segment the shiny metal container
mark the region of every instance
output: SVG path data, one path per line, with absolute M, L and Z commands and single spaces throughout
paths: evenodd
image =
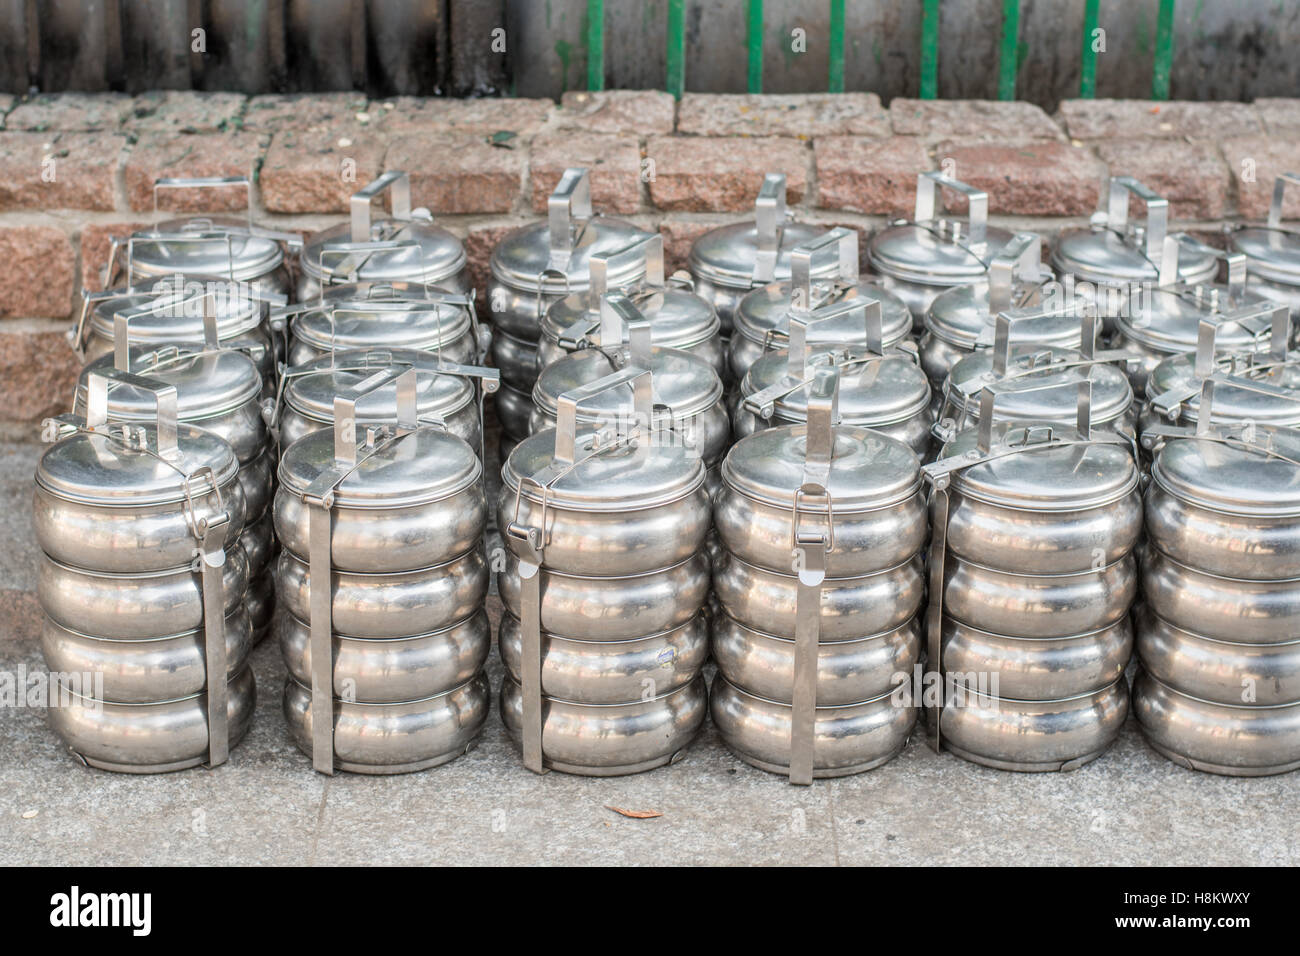
M 45 615 L 41 642 L 58 694 L 50 709 L 50 723 L 82 762 L 104 769 L 146 774 L 222 762 L 247 729 L 255 696 L 252 677 L 245 664 L 253 632 L 244 605 L 249 567 L 238 539 L 245 519 L 245 498 L 239 482 L 239 460 L 230 444 L 214 433 L 177 421 L 177 385 L 108 366 L 85 375 L 85 417 L 63 415 L 46 426 L 60 438 L 42 455 L 37 474 L 32 523 L 42 552 L 37 591 Z M 153 416 L 126 422 L 109 422 L 109 384 L 150 397 Z
M 288 364 L 300 365 L 336 351 L 387 348 L 416 349 L 430 352 L 450 362 L 479 365 L 486 356 L 491 336 L 478 322 L 472 296 L 414 283 L 345 284 L 330 287 L 325 296 L 271 311 L 272 321 L 286 323 L 290 339 Z
M 702 458 L 668 429 L 652 427 L 652 374 L 631 366 L 559 395 L 556 426 L 520 441 L 503 467 L 497 518 L 509 554 L 498 582 L 505 611 L 500 649 L 510 675 L 501 689 L 502 715 L 510 734 L 522 748 L 525 766 L 536 773 L 549 769 L 598 776 L 640 772 L 675 760 L 697 732 L 706 714 L 706 694 L 700 669 L 707 654 L 703 617 L 711 573 L 703 545 L 712 517 Z M 611 430 L 579 427 L 578 408 L 611 393 L 622 396 L 625 404 Z
M 1092 427 L 1090 405 L 1093 382 L 1080 374 L 1075 380 L 1038 385 L 1034 395 L 994 382 L 982 391 L 978 426 L 961 432 L 944 446 L 939 460 L 923 469 L 931 488 L 930 605 L 927 614 L 927 716 L 935 747 L 990 767 L 1022 771 L 1071 770 L 1097 757 L 1115 741 L 1129 708 L 1124 671 L 1133 647 L 1127 616 L 1138 589 L 1134 549 L 1142 527 L 1139 471 L 1129 437 Z M 1053 390 L 1076 396 L 1075 425 L 1029 420 L 999 421 L 995 405 L 1008 393 L 1021 401 Z
M 1225 255 L 1186 236 L 1166 237 L 1160 285 L 1139 285 L 1121 294 L 1120 309 L 1115 324 L 1114 346 L 1130 354 L 1129 372 L 1136 390 L 1145 390 L 1147 376 L 1161 362 L 1171 356 L 1195 352 L 1203 322 L 1217 324 L 1217 343 L 1222 347 L 1246 352 L 1266 347 L 1272 331 L 1272 314 L 1281 306 L 1246 289 L 1246 258 L 1240 254 Z M 1197 284 L 1178 280 L 1177 261 L 1190 249 L 1226 262 L 1226 282 L 1216 282 L 1214 276 Z M 1288 323 L 1283 330 L 1288 341 L 1293 337 Z
M 196 343 L 158 346 L 132 345 L 130 319 L 143 313 L 131 309 L 115 313 L 114 352 L 90 362 L 82 372 L 75 394 L 73 412 L 85 417 L 89 376 L 114 368 L 175 386 L 178 421 L 198 426 L 227 440 L 239 460 L 239 483 L 243 493 L 245 514 L 240 542 L 248 562 L 249 587 L 264 595 L 271 579 L 269 566 L 275 547 L 269 512 L 276 458 L 263 415 L 261 400 L 263 382 L 257 366 L 266 347 L 257 342 L 237 340 L 224 345 L 220 340 L 215 296 L 207 297 L 202 340 Z M 119 381 L 108 392 L 107 416 L 113 422 L 149 422 L 156 418 L 153 394 Z M 257 641 L 269 632 L 273 603 L 249 594 L 246 601 Z
M 1294 173 L 1284 173 L 1276 177 L 1268 216 L 1265 225 L 1242 224 L 1227 233 L 1229 249 L 1245 256 L 1247 261 L 1247 287 L 1250 292 L 1287 306 L 1292 317 L 1300 317 L 1300 238 L 1294 230 L 1283 226 L 1282 215 L 1285 186 L 1300 184 L 1300 176 Z
M 714 367 L 693 353 L 682 350 L 651 345 L 652 327 L 629 298 L 619 293 L 609 293 L 602 302 L 602 346 L 571 353 L 544 369 L 533 389 L 529 432 L 533 433 L 556 426 L 560 396 L 627 367 L 643 368 L 652 372 L 655 419 L 651 427 L 657 431 L 669 430 L 700 457 L 709 470 L 710 492 L 716 488 L 718 468 L 731 443 L 731 424 L 723 399 L 723 385 Z M 617 429 L 619 413 L 626 411 L 626 395 L 606 390 L 580 406 L 576 417 L 580 428 Z
M 467 258 L 462 242 L 451 233 L 435 225 L 427 208 L 412 209 L 409 176 L 405 171 L 389 170 L 350 197 L 349 221 L 313 234 L 303 244 L 295 297 L 302 302 L 320 297 L 322 288 L 337 284 L 406 282 L 433 285 L 452 293 L 468 293 Z M 372 218 L 372 201 L 390 192 L 391 217 Z
M 1274 306 L 1267 348 L 1246 351 L 1220 347 L 1220 334 L 1231 322 L 1202 317 L 1195 353 L 1173 355 L 1156 365 L 1147 377 L 1145 403 L 1138 423 L 1142 431 L 1155 424 L 1195 425 L 1199 417 L 1199 400 L 1205 380 L 1219 373 L 1230 379 L 1215 392 L 1214 424 L 1250 422 L 1300 428 L 1300 354 L 1289 349 L 1290 322 L 1290 311 L 1281 304 Z M 1238 378 L 1271 387 L 1263 390 L 1231 387 Z
M 879 301 L 881 309 L 881 344 L 888 349 L 907 339 L 912 330 L 912 315 L 902 300 L 882 288 L 878 279 L 860 278 L 857 232 L 839 226 L 790 251 L 791 279 L 772 282 L 743 296 L 735 310 L 729 350 L 729 366 L 733 380 L 741 381 L 755 361 L 771 351 L 788 347 L 791 312 L 804 313 L 856 299 Z M 863 326 L 845 312 L 839 321 L 821 323 L 807 330 L 806 341 L 816 344 L 867 345 Z M 836 272 L 824 275 L 827 260 L 838 267 Z
M 649 234 L 624 221 L 593 215 L 588 171 L 582 167 L 567 169 L 548 200 L 548 220 L 512 231 L 496 246 L 491 257 L 488 299 L 493 329 L 492 352 L 495 366 L 501 370 L 503 382 L 524 395 L 529 394 L 539 372 L 538 350 L 544 316 L 554 302 L 589 291 L 593 280 L 593 257 L 604 257 L 604 268 L 598 264 L 596 283 L 610 290 L 625 288 L 643 279 L 647 265 L 644 257 L 614 255 Z
M 585 293 L 574 293 L 554 302 L 547 310 L 541 324 L 541 337 L 537 347 L 539 372 L 571 352 L 604 346 L 601 301 L 607 290 L 606 277 L 612 269 L 617 273 L 625 260 L 644 260 L 644 282 L 622 289 L 649 326 L 653 345 L 687 351 L 707 362 L 724 378 L 727 374 L 726 358 L 720 334 L 720 322 L 713 306 L 693 292 L 693 280 L 684 272 L 665 279 L 662 235 L 654 233 L 637 237 L 624 249 L 591 254 L 589 287 Z M 620 343 L 610 342 L 616 349 Z
M 694 241 L 689 254 L 688 269 L 695 282 L 695 293 L 711 304 L 719 316 L 723 338 L 731 336 L 734 315 L 742 299 L 751 291 L 791 277 L 791 257 L 793 250 L 825 232 L 823 227 L 787 221 L 786 178 L 784 174 L 766 173 L 755 203 L 754 220 L 711 229 Z M 835 273 L 836 264 L 828 261 L 820 265 L 815 273 L 817 279 L 825 278 Z
M 808 390 L 819 369 L 830 366 L 838 370 L 838 410 L 843 423 L 870 428 L 906 444 L 922 457 L 929 449 L 932 420 L 932 398 L 929 382 L 917 363 L 914 345 L 908 341 L 903 347 L 886 348 L 883 343 L 883 315 L 881 301 L 864 297 L 843 300 L 810 313 L 791 311 L 789 318 L 788 348 L 767 353 L 750 367 L 740 385 L 733 427 L 738 437 L 744 437 L 770 425 L 801 423 L 807 418 Z M 811 344 L 813 330 L 825 326 L 860 329 L 852 338 L 865 344 Z
M 924 578 L 919 555 L 928 535 L 918 456 L 906 444 L 859 425 L 837 424 L 838 369 L 821 365 L 809 384 L 806 423 L 767 428 L 736 443 L 725 461 L 714 513 L 722 550 L 714 568 L 714 587 L 721 609 L 714 622 L 714 655 L 719 667 L 713 690 L 712 715 L 726 743 L 743 761 L 785 775 L 795 784 L 867 770 L 886 762 L 902 749 L 917 718 L 913 701 L 894 693 L 920 660 L 921 640 L 915 617 L 923 602 Z
M 1228 775 L 1255 776 L 1300 769 L 1300 527 L 1300 430 L 1262 423 L 1222 422 L 1217 411 L 1218 394 L 1256 390 L 1261 397 L 1272 397 L 1276 387 L 1215 373 L 1204 381 L 1196 427 L 1154 426 L 1148 433 L 1160 439 L 1147 494 L 1147 548 L 1141 572 L 1145 606 L 1138 618 L 1137 647 L 1144 674 L 1134 687 L 1133 707 L 1144 732 L 1157 751 L 1185 767 Z
M 994 258 L 1012 237 L 1009 232 L 987 225 L 988 195 L 937 170 L 919 173 L 914 220 L 897 220 L 876 234 L 868 245 L 868 259 L 873 270 L 881 276 L 884 288 L 904 301 L 919 326 L 935 298 L 947 289 L 972 283 L 984 278 Z M 942 186 L 968 197 L 969 217 L 964 220 L 939 214 L 936 207 L 936 192 Z
M 491 640 L 483 608 L 490 581 L 484 543 L 487 512 L 482 465 L 476 450 L 438 424 L 420 423 L 417 393 L 419 374 L 415 365 L 396 364 L 334 384 L 333 427 L 308 432 L 284 450 L 273 514 L 283 548 L 276 570 L 282 650 L 289 672 L 282 704 L 293 736 L 319 772 L 402 773 L 440 765 L 467 751 L 481 730 L 491 704 L 482 666 Z M 376 409 L 390 408 L 390 424 L 360 421 L 362 404 L 373 396 Z
M 1215 253 L 1183 234 L 1176 238 L 1181 248 L 1171 261 L 1165 250 L 1168 236 L 1168 201 L 1134 178 L 1123 176 L 1109 178 L 1101 196 L 1106 207 L 1093 214 L 1089 229 L 1066 230 L 1055 239 L 1049 265 L 1072 294 L 1081 293 L 1096 301 L 1106 334 L 1115 330 L 1116 320 L 1132 307 L 1125 304 L 1136 296 L 1181 282 L 1196 285 L 1212 281 L 1218 269 Z M 1147 217 L 1141 224 L 1129 221 L 1130 195 L 1138 198 L 1146 205 Z
M 376 372 L 397 364 L 415 369 L 417 414 L 421 420 L 440 420 L 448 431 L 482 453 L 483 442 L 482 413 L 483 397 L 497 390 L 500 374 L 494 369 L 462 364 L 436 354 L 415 349 L 375 348 L 343 350 L 316 358 L 283 371 L 281 401 L 274 413 L 281 448 L 286 448 L 310 432 L 333 426 L 334 400 Z M 392 421 L 397 411 L 397 387 L 390 383 L 359 398 L 356 408 L 358 425 L 382 425 Z
M 1135 439 L 1138 410 L 1126 371 L 1127 353 L 1097 348 L 1098 322 L 1094 305 L 1089 301 L 1077 299 L 1064 309 L 1042 305 L 999 313 L 994 324 L 994 347 L 973 352 L 954 364 L 943 384 L 942 401 L 932 433 L 939 444 L 951 441 L 963 430 L 979 422 L 983 390 L 991 385 L 999 386 L 994 421 L 1039 421 L 1069 426 L 1076 422 L 1076 397 L 1068 387 L 1086 378 L 1090 383 L 1090 423 L 1095 427 L 1108 429 Z M 1075 326 L 1074 340 L 1083 344 L 1074 348 L 1037 344 L 1026 330 L 1038 327 L 1058 328 L 1067 323 Z
M 230 217 L 199 215 L 160 222 L 125 238 L 112 237 L 103 285 L 107 289 L 121 281 L 135 289 L 148 289 L 159 280 L 177 275 L 195 280 L 228 283 L 242 290 L 244 297 L 265 297 L 282 301 L 292 289 L 287 258 L 302 247 L 297 234 L 279 232 L 254 225 L 251 220 L 251 184 L 247 177 L 162 178 L 155 181 L 153 189 L 154 213 L 158 212 L 159 192 L 179 191 L 183 199 L 197 196 L 197 190 L 244 190 L 249 217 L 243 221 Z
M 170 277 L 145 290 L 122 288 L 85 294 L 78 322 L 69 336 L 75 352 L 87 364 L 116 352 L 115 330 L 122 317 L 129 322 L 131 344 L 144 348 L 164 349 L 169 346 L 193 346 L 209 339 L 205 326 L 209 311 L 215 311 L 217 341 L 226 346 L 244 349 L 255 360 L 265 396 L 275 393 L 277 348 L 264 317 L 266 303 L 235 291 Z
M 965 356 L 994 345 L 996 318 L 1001 312 L 1040 305 L 1055 292 L 1050 272 L 1041 262 L 1041 237 L 1033 233 L 1016 233 L 993 258 L 985 276 L 971 283 L 946 290 L 934 298 L 925 312 L 919 346 L 920 361 L 937 395 L 952 367 Z M 1013 331 L 1013 342 L 1079 348 L 1079 324 L 1062 308 L 1031 326 L 1018 326 Z

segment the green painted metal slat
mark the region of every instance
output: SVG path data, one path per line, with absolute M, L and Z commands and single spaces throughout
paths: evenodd
M 920 99 L 934 99 L 937 94 L 937 57 L 939 18 L 939 0 L 925 0 L 923 5 L 920 92 Z
M 1086 0 L 1085 7 L 1081 56 L 1081 72 L 1079 96 L 1083 98 L 1095 98 L 1097 52 L 1094 49 L 1094 33 L 1098 26 L 1098 14 L 1099 0 Z
M 668 13 L 666 63 L 666 89 L 679 101 L 684 93 L 685 71 L 685 60 L 684 56 L 685 34 L 684 0 L 669 0 Z
M 763 53 L 763 0 L 749 0 L 747 8 L 747 43 L 748 51 L 747 88 L 749 93 L 762 93 Z
M 1173 24 L 1175 5 L 1175 0 L 1161 0 L 1159 8 L 1152 82 L 1152 98 L 1156 100 L 1168 100 L 1170 93 L 1170 75 L 1173 53 Z
M 844 92 L 845 46 L 845 0 L 831 0 L 830 9 L 828 66 L 828 91 L 833 93 Z
M 587 0 L 587 90 L 598 91 L 604 89 L 604 0 Z
M 998 100 L 1014 100 L 1018 60 L 1020 5 L 1019 0 L 1003 0 L 1003 8 L 1002 31 L 999 66 Z

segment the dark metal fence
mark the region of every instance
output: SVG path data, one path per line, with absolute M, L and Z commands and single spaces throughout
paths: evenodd
M 876 91 L 887 100 L 895 96 L 1025 99 L 1048 106 L 1071 96 L 1230 99 L 1300 94 L 1300 2 L 1293 0 L 672 0 L 0 0 L 0 89 L 13 91 L 188 89 L 285 92 L 358 89 L 373 94 L 557 96 L 567 89 L 637 88 L 734 92 Z

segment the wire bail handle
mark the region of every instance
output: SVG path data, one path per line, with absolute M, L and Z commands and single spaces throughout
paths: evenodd
M 880 300 L 866 297 L 856 297 L 831 304 L 807 314 L 791 313 L 789 319 L 787 376 L 802 379 L 807 376 L 806 368 L 816 345 L 808 341 L 808 331 L 815 326 L 851 315 L 860 319 L 863 324 L 866 350 L 874 356 L 884 355 L 883 336 L 883 308 Z
M 1228 288 L 1229 300 L 1234 304 L 1240 301 L 1245 292 L 1247 276 L 1247 256 L 1243 253 L 1213 247 L 1182 231 L 1166 239 L 1166 248 L 1171 240 L 1175 240 L 1174 251 L 1173 282 L 1160 284 L 1178 284 L 1178 273 L 1177 262 L 1181 248 L 1213 257 L 1222 268 L 1223 279 Z M 1183 284 L 1184 290 L 1200 298 L 1205 295 L 1204 284 Z
M 1160 263 L 1164 257 L 1168 218 L 1168 201 L 1132 176 L 1109 177 L 1106 198 L 1106 225 L 1123 237 L 1127 232 L 1130 196 L 1134 196 L 1146 202 L 1147 214 L 1143 228 L 1145 235 L 1145 255 L 1153 263 Z
M 108 391 L 110 383 L 125 384 L 149 393 L 154 400 L 156 412 L 155 416 L 157 453 L 164 461 L 173 462 L 179 461 L 177 391 L 174 385 L 155 379 L 114 368 L 91 370 L 87 376 L 87 401 L 86 428 L 91 431 L 99 430 L 108 424 Z
M 350 238 L 353 243 L 363 243 L 371 240 L 371 202 L 385 192 L 391 192 L 390 200 L 392 217 L 400 221 L 408 221 L 412 219 L 410 178 L 407 172 L 398 170 L 388 170 L 352 195 L 349 200 L 350 222 Z
M 813 274 L 828 261 L 836 262 L 838 266 L 836 277 L 837 281 L 846 285 L 856 285 L 860 276 L 858 236 L 856 231 L 843 227 L 836 227 L 828 232 L 793 249 L 791 255 L 790 313 L 804 314 L 813 310 Z
M 608 281 L 609 272 L 618 266 L 639 261 L 644 262 L 645 285 L 649 288 L 660 289 L 665 286 L 664 246 L 662 234 L 655 232 L 639 237 L 619 249 L 603 252 L 593 252 L 589 257 L 589 273 L 588 308 L 594 311 L 599 309 L 601 297 L 609 290 Z
M 931 223 L 936 217 L 936 193 L 938 188 L 947 188 L 966 196 L 969 202 L 968 225 L 968 241 L 974 252 L 981 252 L 987 237 L 988 197 L 987 193 L 960 181 L 938 170 L 931 170 L 918 174 L 914 220 L 921 225 Z
M 252 199 L 251 182 L 248 176 L 218 176 L 216 177 L 167 177 L 155 179 L 152 190 L 153 208 L 155 215 L 159 212 L 158 203 L 158 190 L 183 189 L 213 189 L 243 187 L 245 194 L 245 210 L 250 231 L 252 227 Z
M 1198 323 L 1198 338 L 1195 356 L 1194 372 L 1197 378 L 1207 378 L 1216 372 L 1217 337 L 1220 329 L 1227 325 L 1241 323 L 1244 319 L 1258 317 L 1260 313 L 1252 311 L 1249 316 L 1203 316 Z M 1287 361 L 1290 344 L 1291 324 L 1289 308 L 1283 304 L 1269 303 L 1270 326 L 1269 347 L 1269 357 L 1272 362 L 1283 363 Z

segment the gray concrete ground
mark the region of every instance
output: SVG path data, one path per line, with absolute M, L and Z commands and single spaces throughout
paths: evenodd
M 1025 775 L 996 772 L 932 751 L 917 737 L 898 759 L 870 773 L 797 789 L 732 757 L 709 726 L 678 765 L 622 779 L 585 779 L 554 773 L 539 777 L 524 771 L 494 711 L 479 747 L 443 768 L 403 777 L 319 776 L 288 738 L 278 699 L 284 670 L 273 641 L 254 652 L 260 699 L 253 729 L 225 766 L 147 778 L 85 769 L 64 750 L 38 710 L 0 707 L 0 840 L 10 864 L 739 864 L 1300 864 L 1296 809 L 1300 802 L 1300 773 L 1264 779 L 1230 779 L 1181 770 L 1150 750 L 1131 721 L 1113 751 L 1073 774 Z M 40 668 L 33 545 L 29 528 L 31 478 L 40 447 L 0 444 L 0 669 Z M 659 811 L 656 819 L 627 819 L 605 807 Z M 501 669 L 493 657 L 492 678 L 499 684 Z

